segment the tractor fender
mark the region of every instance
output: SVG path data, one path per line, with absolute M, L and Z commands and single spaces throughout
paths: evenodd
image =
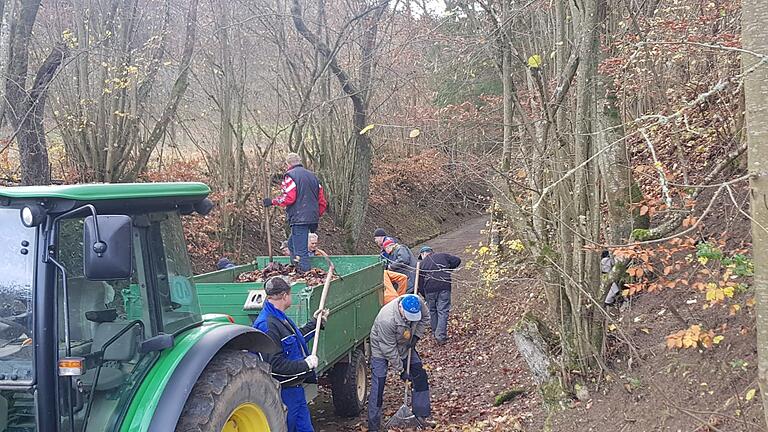
M 223 348 L 245 350 L 253 352 L 274 353 L 281 348 L 266 334 L 251 327 L 240 325 L 224 325 L 216 328 L 205 334 L 187 353 L 175 369 L 162 393 L 147 432 L 167 432 L 175 430 L 179 418 L 190 394 L 199 377 L 214 356 Z

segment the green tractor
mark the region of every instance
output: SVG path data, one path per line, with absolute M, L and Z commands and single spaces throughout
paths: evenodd
M 208 186 L 198 183 L 166 183 L 0 188 L 0 401 L 0 432 L 191 431 L 256 432 L 285 430 L 285 414 L 277 383 L 270 377 L 269 368 L 255 353 L 271 353 L 279 349 L 268 336 L 223 314 L 202 315 L 179 215 L 206 214 L 211 208 Z

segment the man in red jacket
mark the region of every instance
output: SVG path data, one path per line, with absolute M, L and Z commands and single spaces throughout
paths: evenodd
M 325 212 L 327 204 L 322 187 L 316 175 L 303 167 L 300 156 L 295 153 L 289 153 L 286 158 L 287 170 L 281 185 L 281 195 L 276 198 L 264 198 L 263 203 L 265 207 L 275 205 L 285 208 L 288 222 L 291 227 L 291 234 L 288 240 L 288 246 L 291 252 L 292 261 L 298 257 L 298 270 L 304 272 L 310 269 L 308 246 L 308 233 L 316 231 L 319 219 Z

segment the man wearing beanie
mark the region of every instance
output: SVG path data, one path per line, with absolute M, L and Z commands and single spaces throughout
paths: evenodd
M 387 236 L 386 231 L 382 228 L 376 228 L 374 232 L 374 240 L 376 244 L 381 250 L 380 255 L 382 259 L 385 263 L 385 268 L 387 268 L 392 258 L 386 251 L 383 246 L 384 241 L 388 240 L 397 241 L 396 239 L 391 237 Z
M 381 248 L 383 242 L 387 235 L 386 234 L 385 230 L 382 228 L 376 228 L 374 232 L 374 240 L 379 247 Z
M 311 354 L 306 342 L 314 336 L 316 320 L 308 321 L 301 329 L 284 313 L 292 305 L 291 288 L 288 281 L 279 275 L 268 280 L 264 286 L 267 297 L 262 310 L 252 326 L 267 334 L 283 349 L 279 352 L 271 355 L 260 354 L 263 360 L 271 364 L 272 376 L 281 384 L 281 398 L 287 409 L 287 423 L 289 432 L 314 432 L 303 386 L 305 380 L 316 381 L 315 369 L 318 365 L 318 358 Z M 321 319 L 323 324 L 327 316 L 328 310 L 315 312 L 315 319 Z
M 387 268 L 392 271 L 404 274 L 408 277 L 408 286 L 407 293 L 414 293 L 415 277 L 415 273 L 417 260 L 410 249 L 407 246 L 400 244 L 395 240 L 389 237 L 383 242 L 382 247 L 388 256 L 387 260 L 388 264 Z
M 325 212 L 327 204 L 322 187 L 316 175 L 303 167 L 300 156 L 295 153 L 289 153 L 286 158 L 287 171 L 281 186 L 281 195 L 276 198 L 264 197 L 263 204 L 266 208 L 275 205 L 285 208 L 288 223 L 291 227 L 291 233 L 287 243 L 291 253 L 292 260 L 299 258 L 297 265 L 299 271 L 304 272 L 310 270 L 310 265 L 308 247 L 308 234 L 316 230 L 320 218 Z

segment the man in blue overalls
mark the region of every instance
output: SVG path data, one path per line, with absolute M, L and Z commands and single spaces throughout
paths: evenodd
M 278 276 L 269 279 L 265 284 L 267 299 L 261 312 L 254 322 L 253 327 L 267 334 L 282 347 L 282 351 L 272 355 L 261 355 L 263 360 L 271 364 L 273 377 L 281 384 L 281 398 L 287 409 L 287 423 L 289 432 L 314 432 L 303 386 L 303 382 L 316 382 L 317 377 L 314 371 L 318 364 L 318 358 L 310 353 L 306 342 L 314 336 L 316 320 L 308 321 L 301 329 L 284 313 L 292 304 L 290 284 L 282 277 Z M 315 312 L 315 318 L 325 321 L 327 310 Z

